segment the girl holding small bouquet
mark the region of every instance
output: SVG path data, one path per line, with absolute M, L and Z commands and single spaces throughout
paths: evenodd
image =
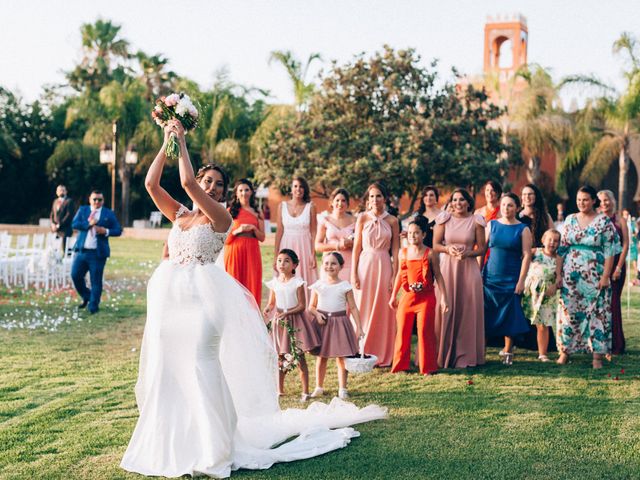
M 537 329 L 538 359 L 543 362 L 548 362 L 547 352 L 549 341 L 549 328 L 555 324 L 558 299 L 557 292 L 561 286 L 562 272 L 562 258 L 557 253 L 561 237 L 560 232 L 554 229 L 547 229 L 542 237 L 543 248 L 535 248 L 525 282 L 525 288 L 523 294 L 523 307 L 525 315 Z
M 337 363 L 339 388 L 338 395 L 340 399 L 348 399 L 347 380 L 348 373 L 345 367 L 344 357 L 358 354 L 358 339 L 364 336 L 361 325 L 359 312 L 356 305 L 351 284 L 339 278 L 339 274 L 345 263 L 344 259 L 340 253 L 334 251 L 323 254 L 322 268 L 325 274 L 324 278 L 310 286 L 311 293 L 309 312 L 315 317 L 321 337 L 321 344 L 316 365 L 316 387 L 311 396 L 316 398 L 324 394 L 323 388 L 328 358 L 335 358 Z M 355 331 L 347 313 L 347 306 L 356 326 Z
M 448 312 L 448 307 L 446 289 L 439 265 L 439 255 L 425 245 L 428 229 L 427 221 L 419 218 L 410 223 L 407 232 L 408 247 L 400 251 L 400 268 L 395 280 L 394 286 L 389 304 L 391 308 L 397 309 L 397 329 L 391 373 L 410 370 L 411 338 L 414 323 L 417 319 L 418 347 L 418 363 L 420 374 L 429 375 L 437 371 L 437 345 L 435 332 L 436 297 L 434 287 L 434 279 L 438 286 L 440 297 L 440 307 L 443 313 Z M 401 287 L 405 292 L 399 304 L 396 297 Z
M 312 323 L 305 313 L 306 306 L 305 283 L 301 278 L 295 276 L 295 270 L 299 264 L 298 255 L 291 249 L 281 249 L 276 259 L 276 268 L 278 276 L 265 283 L 270 289 L 268 303 L 263 312 L 266 318 L 272 315 L 271 328 L 276 351 L 279 356 L 280 371 L 279 376 L 279 394 L 284 396 L 284 381 L 286 373 L 297 366 L 299 370 L 302 387 L 301 402 L 307 401 L 309 397 L 308 391 L 309 375 L 304 352 L 315 350 L 320 346 L 320 338 Z

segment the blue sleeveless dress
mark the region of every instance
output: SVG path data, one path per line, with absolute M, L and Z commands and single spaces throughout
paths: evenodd
M 524 315 L 521 302 L 521 296 L 515 294 L 515 289 L 520 273 L 522 261 L 522 233 L 527 226 L 522 223 L 511 225 L 506 225 L 494 220 L 490 222 L 490 233 L 488 246 L 491 250 L 491 254 L 483 272 L 485 333 L 487 337 L 504 336 L 516 336 L 528 332 L 529 325 Z

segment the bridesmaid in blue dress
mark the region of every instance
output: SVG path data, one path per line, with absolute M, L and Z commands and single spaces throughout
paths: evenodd
M 522 309 L 521 301 L 525 280 L 531 259 L 532 237 L 531 232 L 527 226 L 516 219 L 516 214 L 520 206 L 520 199 L 513 192 L 502 195 L 500 206 L 501 218 L 490 221 L 486 228 L 487 245 L 492 250 L 483 272 L 485 332 L 487 338 L 499 336 L 504 336 L 505 340 L 503 363 L 511 366 L 513 358 L 513 337 L 528 332 L 529 326 Z

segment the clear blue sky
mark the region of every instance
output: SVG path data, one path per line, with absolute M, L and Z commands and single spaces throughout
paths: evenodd
M 628 0 L 486 0 L 439 1 L 427 0 L 276 0 L 270 1 L 216 0 L 106 0 L 101 2 L 86 0 L 23 0 L 19 2 L 0 0 L 3 7 L 0 34 L 0 85 L 22 93 L 29 101 L 37 98 L 43 84 L 63 82 L 62 71 L 71 69 L 81 56 L 79 27 L 100 17 L 122 24 L 122 33 L 135 49 L 141 49 L 148 53 L 162 53 L 171 60 L 170 68 L 197 81 L 204 87 L 210 86 L 216 70 L 226 66 L 236 83 L 270 89 L 276 101 L 291 102 L 292 96 L 287 76 L 279 67 L 268 65 L 269 52 L 275 49 L 290 49 L 301 58 L 318 51 L 327 60 L 346 61 L 358 52 L 373 52 L 386 43 L 396 48 L 414 47 L 426 63 L 434 57 L 440 59 L 442 72 L 454 65 L 465 74 L 480 74 L 482 67 L 484 23 L 488 14 L 521 13 L 527 17 L 529 30 L 529 60 L 551 68 L 555 78 L 571 73 L 594 74 L 619 87 L 623 85 L 621 74 L 622 59 L 612 56 L 611 45 L 625 29 L 640 36 L 640 8 L 636 2 Z

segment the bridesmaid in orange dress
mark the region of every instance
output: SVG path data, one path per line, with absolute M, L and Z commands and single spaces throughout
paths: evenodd
M 434 250 L 441 254 L 441 271 L 446 287 L 448 298 L 449 311 L 446 315 L 437 309 L 436 314 L 436 336 L 438 340 L 438 365 L 442 368 L 463 368 L 485 364 L 484 311 L 484 296 L 481 272 L 475 257 L 482 257 L 485 253 L 485 222 L 483 217 L 472 213 L 474 202 L 470 194 L 464 189 L 455 189 L 451 198 L 452 213 L 445 212 L 437 218 L 434 234 Z
M 242 179 L 237 181 L 234 187 L 234 196 L 229 209 L 234 221 L 226 241 L 224 251 L 224 264 L 226 272 L 247 288 L 253 295 L 259 308 L 261 303 L 262 287 L 262 261 L 259 243 L 265 240 L 264 221 L 257 206 L 255 198 L 255 191 L 251 182 L 247 179 Z
M 399 225 L 397 218 L 389 214 L 385 207 L 388 195 L 384 186 L 375 182 L 369 186 L 365 195 L 368 209 L 359 216 L 356 224 L 352 262 L 351 280 L 365 335 L 364 346 L 365 353 L 377 355 L 378 359 L 378 366 L 386 367 L 392 364 L 396 331 L 395 313 L 389 305 L 395 277 L 398 269 Z
M 332 209 L 331 213 L 321 220 L 318 225 L 318 230 L 315 241 L 315 249 L 319 252 L 323 252 L 338 251 L 344 260 L 344 264 L 339 272 L 338 276 L 341 280 L 350 281 L 351 277 L 351 265 L 353 241 L 355 229 L 355 219 L 353 215 L 347 211 L 350 199 L 348 191 L 342 188 L 337 188 L 332 192 L 330 197 Z

